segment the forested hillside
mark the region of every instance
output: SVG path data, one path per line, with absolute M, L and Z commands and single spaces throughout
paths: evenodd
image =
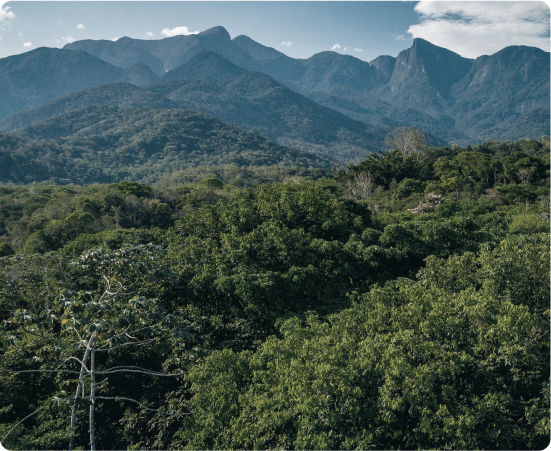
M 20 183 L 49 180 L 59 183 L 106 183 L 124 180 L 147 182 L 156 182 L 164 175 L 187 168 L 203 165 L 237 164 L 246 166 L 275 165 L 327 167 L 329 163 L 326 159 L 310 153 L 279 145 L 262 137 L 256 133 L 228 125 L 212 117 L 192 111 L 179 109 L 163 110 L 127 108 L 112 106 L 90 106 L 41 121 L 10 134 L 0 134 L 0 181 L 4 183 Z
M 280 84 L 270 77 L 259 72 L 245 71 L 213 52 L 201 51 L 196 54 L 184 65 L 165 74 L 158 85 L 149 87 L 151 91 L 163 94 L 169 99 L 184 107 L 212 115 L 226 122 L 248 129 L 252 129 L 277 142 L 312 151 L 336 160 L 347 161 L 358 161 L 367 153 L 381 148 L 385 137 L 392 130 L 387 127 L 379 127 L 353 120 L 331 109 L 321 106 L 300 94 Z M 442 141 L 431 136 L 434 145 L 443 145 Z
M 130 108 L 171 109 L 178 108 L 177 104 L 159 93 L 154 93 L 125 82 L 118 82 L 103 85 L 76 92 L 56 99 L 13 115 L 0 122 L 0 130 L 8 132 L 46 119 L 93 105 L 106 105 Z
M 330 170 L 287 166 L 227 165 L 188 167 L 162 177 L 156 186 L 129 181 L 107 184 L 56 184 L 50 181 L 0 187 L 0 441 L 8 449 L 84 449 L 92 442 L 97 449 L 541 449 L 549 444 L 549 138 L 500 143 L 492 140 L 478 146 L 427 148 L 416 130 L 403 130 L 387 141 L 389 148 L 354 164 Z M 217 122 L 200 114 L 170 110 L 157 112 L 101 107 L 106 119 L 88 123 L 85 109 L 80 111 L 81 122 L 57 120 L 22 129 L 20 139 L 85 150 L 91 141 L 105 148 L 117 137 L 122 144 L 114 154 L 122 160 L 131 135 L 146 138 L 157 117 L 192 118 L 194 127 Z M 142 131 L 121 128 L 127 115 L 144 115 Z M 251 134 L 225 127 L 228 142 L 247 143 Z M 171 137 L 170 126 L 162 122 L 163 136 Z
M 82 51 L 72 51 L 42 47 L 23 54 L 0 59 L 0 86 L 2 86 L 2 95 L 0 99 L 0 119 L 47 102 L 73 92 L 100 85 L 123 81 L 140 84 L 144 77 L 144 68 L 139 66 L 131 67 L 124 70 Z
M 358 120 L 380 125 L 416 127 L 451 142 L 464 145 L 482 142 L 490 138 L 500 140 L 538 137 L 549 132 L 550 54 L 538 48 L 525 46 L 509 46 L 492 55 L 483 55 L 473 60 L 419 38 L 415 38 L 411 47 L 400 52 L 397 57 L 381 56 L 368 63 L 347 55 L 324 51 L 305 60 L 294 59 L 243 36 L 238 36 L 232 40 L 258 61 L 263 71 L 282 83 L 322 104 Z M 539 109 L 543 111 L 527 120 L 525 116 Z M 407 120 L 402 122 L 406 113 Z

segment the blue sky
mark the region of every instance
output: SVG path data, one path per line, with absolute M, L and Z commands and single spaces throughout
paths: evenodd
M 60 47 L 73 40 L 90 39 L 115 39 L 124 36 L 140 39 L 161 39 L 169 35 L 193 33 L 219 25 L 224 26 L 233 37 L 243 34 L 263 44 L 277 49 L 294 58 L 307 58 L 318 52 L 329 50 L 346 53 L 367 61 L 384 54 L 394 56 L 410 46 L 414 37 L 421 37 L 469 58 L 493 53 L 508 45 L 517 44 L 537 46 L 549 52 L 549 8 L 544 2 L 400 2 L 396 1 L 318 2 L 252 2 L 210 1 L 86 2 L 13 1 L 5 3 L 0 0 L 0 57 L 21 53 L 41 46 Z

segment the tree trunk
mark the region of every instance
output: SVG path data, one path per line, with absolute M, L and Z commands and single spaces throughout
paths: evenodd
M 95 395 L 95 351 L 93 348 L 91 351 L 91 366 L 90 370 L 91 374 L 91 381 L 90 402 L 91 400 L 90 409 L 89 421 L 90 427 L 90 441 L 91 451 L 95 451 L 96 449 L 95 437 L 94 422 Z
M 75 403 L 83 391 L 82 386 L 82 381 L 86 368 L 85 368 L 89 353 L 90 353 L 90 347 L 93 341 L 94 336 L 92 336 L 88 344 L 82 361 L 78 384 L 75 396 Z M 72 451 L 74 448 L 74 431 L 76 424 L 77 408 L 76 404 L 72 407 L 71 424 L 71 429 L 72 435 L 69 446 L 69 451 Z

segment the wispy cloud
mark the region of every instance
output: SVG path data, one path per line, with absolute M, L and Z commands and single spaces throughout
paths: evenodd
M 154 33 L 150 31 L 151 32 L 147 32 L 147 36 L 153 36 L 154 34 Z
M 337 43 L 338 44 L 333 45 L 331 48 L 332 51 L 336 50 L 341 48 L 342 46 Z
M 545 3 L 532 1 L 453 2 L 449 1 L 442 2 L 420 1 L 415 7 L 415 11 L 421 15 L 421 23 L 409 26 L 408 33 L 415 38 L 419 37 L 456 52 L 466 57 L 475 57 L 485 54 L 492 54 L 507 46 L 514 45 L 525 45 L 538 47 L 549 52 L 549 21 L 550 9 Z
M 81 23 L 80 23 L 75 27 L 78 29 L 85 29 L 85 26 Z
M 65 36 L 67 37 L 61 37 L 61 40 L 65 41 L 69 43 L 74 42 L 75 40 L 74 38 L 70 36 Z
M 116 41 L 120 38 L 119 37 L 115 37 L 110 40 L 112 41 Z
M 282 46 L 290 47 L 292 44 L 292 42 L 291 41 L 284 41 L 279 44 Z
M 31 47 L 32 45 L 33 44 L 29 41 L 30 42 L 23 43 L 23 47 L 28 48 L 26 47 Z
M 10 7 L 1 7 L 0 5 L 0 21 L 5 22 L 11 19 L 13 19 L 17 16 L 12 12 Z
M 401 34 L 402 35 L 396 35 L 396 40 L 401 41 L 407 41 L 411 39 L 411 38 L 412 37 Z
M 360 48 L 354 48 L 354 51 L 357 52 L 363 52 L 364 50 Z
M 176 27 L 172 29 L 170 29 L 166 28 L 161 31 L 161 34 L 167 37 L 172 37 L 178 35 L 185 35 L 185 36 L 189 35 L 198 34 L 199 32 L 200 31 L 195 31 L 191 32 L 188 27 L 184 26 L 180 26 L 182 27 Z

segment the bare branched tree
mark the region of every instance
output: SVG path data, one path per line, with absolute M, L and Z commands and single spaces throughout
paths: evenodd
M 348 181 L 347 185 L 349 190 L 352 195 L 361 199 L 366 199 L 374 196 L 381 191 L 383 187 L 375 184 L 373 176 L 368 172 L 360 172 L 355 175 L 353 179 Z
M 426 143 L 425 135 L 418 130 L 413 128 L 407 128 L 403 127 L 396 130 L 390 135 L 385 138 L 385 145 L 394 150 L 399 150 L 404 157 L 415 155 L 420 163 L 428 158 L 428 147 Z
M 517 176 L 520 181 L 529 183 L 531 178 L 534 171 L 534 169 L 532 168 L 522 168 L 517 172 Z

